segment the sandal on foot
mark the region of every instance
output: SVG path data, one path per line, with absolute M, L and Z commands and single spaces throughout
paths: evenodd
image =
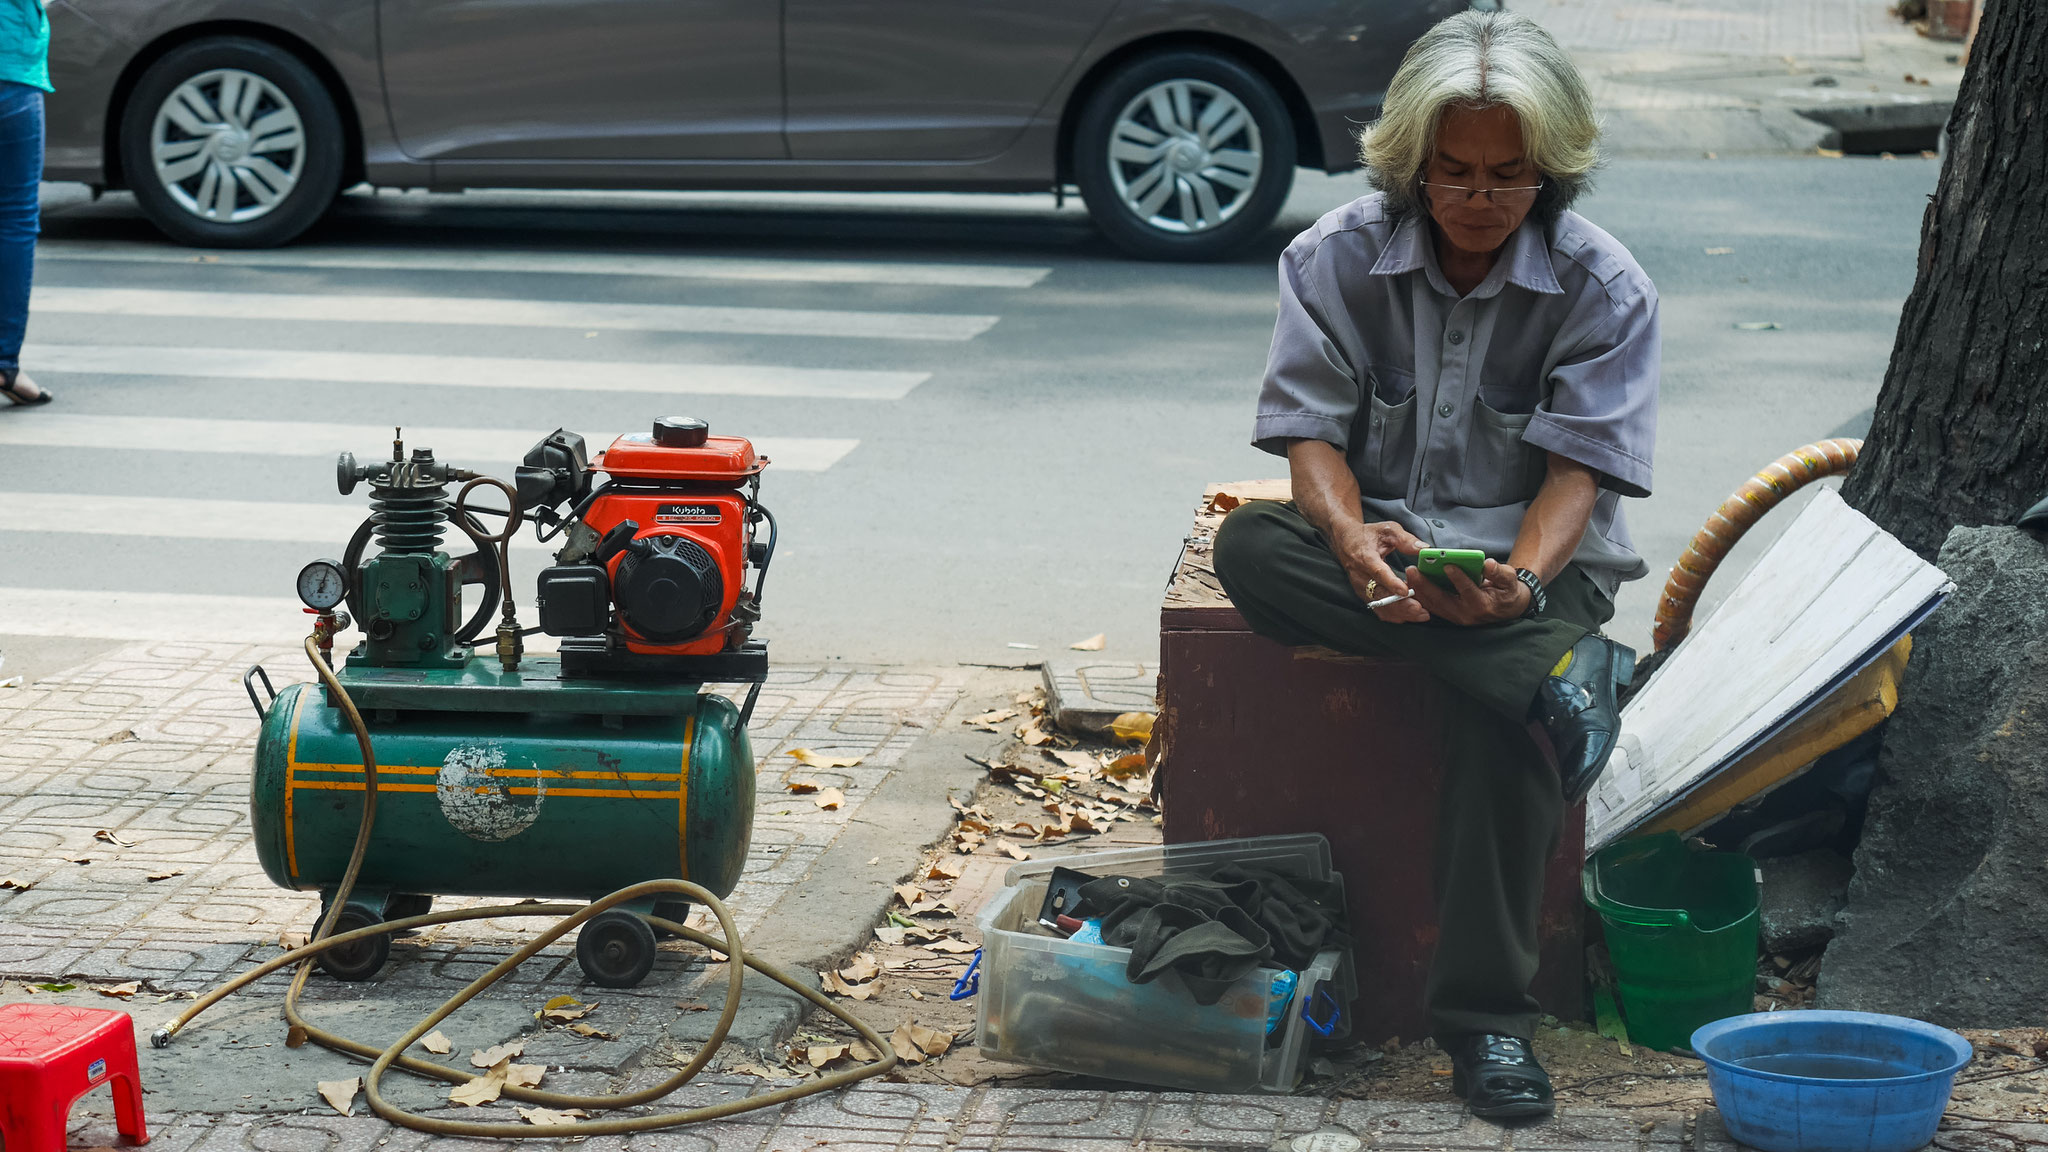
M 17 390 L 17 382 L 24 378 L 18 373 L 11 376 L 0 376 L 0 395 L 5 395 L 13 406 L 29 406 L 49 403 L 53 398 L 52 393 L 37 385 L 37 394 L 31 397 Z
M 1449 1046 L 1453 1061 L 1453 1092 L 1464 1100 L 1472 1114 L 1487 1119 L 1510 1119 L 1544 1117 L 1555 1111 L 1551 1080 L 1534 1055 L 1527 1040 L 1501 1034 L 1474 1034 L 1456 1038 Z

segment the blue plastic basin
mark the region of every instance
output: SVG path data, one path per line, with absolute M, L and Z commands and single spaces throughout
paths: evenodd
M 1908 1018 L 1871 1013 L 1815 1010 L 1744 1015 L 1708 1023 L 1692 1033 L 1692 1049 L 1706 1062 L 1711 1090 L 1729 1133 L 1738 1141 L 1766 1152 L 1911 1152 L 1930 1143 L 1949 1100 L 1955 1076 L 1973 1057 L 1969 1042 L 1953 1031 Z

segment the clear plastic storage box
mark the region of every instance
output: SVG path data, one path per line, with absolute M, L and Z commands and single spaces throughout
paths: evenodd
M 978 917 L 983 940 L 977 1010 L 977 1047 L 989 1057 L 1063 1071 L 1187 1090 L 1226 1093 L 1291 1092 L 1301 1080 L 1311 1033 L 1343 1034 L 1355 989 L 1348 956 L 1338 949 L 1325 950 L 1301 973 L 1292 1001 L 1271 1038 L 1267 1032 L 1269 988 L 1278 968 L 1260 968 L 1246 974 L 1212 1006 L 1198 1005 L 1173 971 L 1143 986 L 1130 983 L 1125 975 L 1129 949 L 1076 943 L 1032 929 L 1055 867 L 1092 874 L 1155 877 L 1206 873 L 1228 863 L 1253 865 L 1314 880 L 1336 880 L 1326 839 L 1314 833 L 1089 853 L 1027 863 L 1008 869 L 1003 890 Z

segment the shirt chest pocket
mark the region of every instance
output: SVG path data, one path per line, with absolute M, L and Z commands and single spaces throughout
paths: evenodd
M 1386 499 L 1405 498 L 1415 458 L 1415 394 L 1413 373 L 1393 368 L 1375 368 L 1369 380 L 1365 405 L 1361 406 L 1353 436 L 1350 462 L 1364 496 Z
M 1534 413 L 1503 413 L 1481 400 L 1475 400 L 1467 425 L 1465 452 L 1458 465 L 1460 478 L 1458 503 L 1467 507 L 1498 507 L 1533 500 L 1544 479 L 1548 465 L 1547 452 L 1522 439 Z

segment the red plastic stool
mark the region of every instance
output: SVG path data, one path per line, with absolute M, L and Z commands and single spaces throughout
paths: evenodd
M 9 1152 L 65 1152 L 69 1113 L 76 1100 L 111 1078 L 118 1132 L 136 1144 L 148 1142 L 132 1019 L 122 1011 L 54 1005 L 18 1003 L 0 1006 L 0 1137 Z

